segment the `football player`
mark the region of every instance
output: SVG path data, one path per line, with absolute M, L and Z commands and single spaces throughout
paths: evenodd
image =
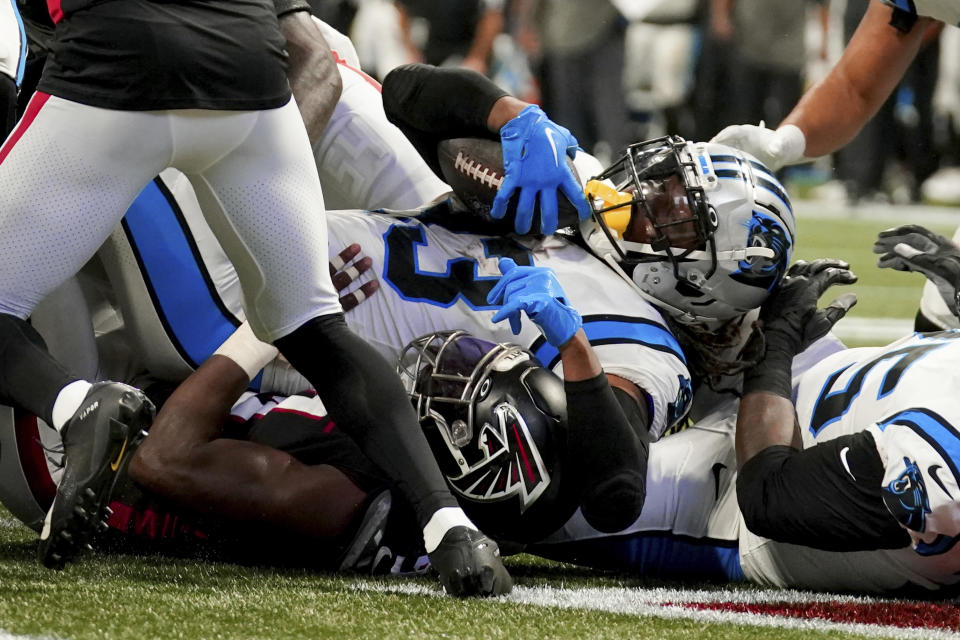
M 957 583 L 960 558 L 955 544 L 958 539 L 958 450 L 955 364 L 960 351 L 957 331 L 911 335 L 888 346 L 845 350 L 824 358 L 799 379 L 795 389 L 791 388 L 790 359 L 823 333 L 856 301 L 849 293 L 822 310 L 816 301 L 831 284 L 853 282 L 854 278 L 842 261 L 794 265 L 781 287 L 764 305 L 760 316 L 765 342 L 763 359 L 747 371 L 737 422 L 738 498 L 746 526 L 740 537 L 745 576 L 760 582 L 818 588 L 889 591 L 918 586 L 930 590 Z M 907 226 L 882 234 L 876 246 L 883 266 L 933 272 L 948 277 L 956 272 L 956 249 L 939 255 L 931 234 Z
M 149 401 L 134 388 L 116 384 L 89 384 L 52 360 L 26 319 L 37 303 L 87 261 L 146 184 L 163 168 L 176 165 L 189 174 L 214 232 L 236 266 L 250 325 L 263 338 L 277 342 L 326 395 L 332 412 L 345 417 L 358 438 L 410 499 L 442 580 L 450 591 L 463 595 L 503 593 L 511 588 L 493 544 L 472 526 L 449 493 L 390 367 L 343 323 L 342 310 L 327 271 L 323 198 L 304 124 L 286 79 L 284 41 L 273 3 L 260 1 L 241 6 L 223 2 L 200 6 L 171 2 L 160 8 L 148 2 L 51 4 L 56 54 L 48 60 L 40 86 L 18 127 L 0 150 L 0 210 L 9 248 L 4 254 L 3 301 L 0 321 L 3 400 L 32 411 L 65 433 L 66 468 L 41 538 L 40 556 L 48 566 L 59 567 L 75 553 L 97 521 L 122 458 L 133 451 L 152 410 Z M 331 106 L 340 85 L 334 82 L 318 106 Z M 36 202 L 34 196 L 41 183 L 51 196 Z M 104 46 L 117 55 L 101 55 Z M 365 386 L 377 391 L 364 397 Z
M 810 88 L 776 130 L 754 125 L 736 125 L 728 127 L 715 136 L 714 141 L 744 149 L 776 171 L 782 166 L 801 162 L 836 151 L 851 140 L 868 120 L 874 116 L 897 85 L 930 33 L 943 25 L 960 26 L 960 4 L 936 0 L 872 0 L 838 63 L 822 80 Z M 943 303 L 933 283 L 926 283 L 916 323 L 917 331 L 931 331 L 958 326 L 956 318 Z M 955 238 L 960 238 L 960 228 Z

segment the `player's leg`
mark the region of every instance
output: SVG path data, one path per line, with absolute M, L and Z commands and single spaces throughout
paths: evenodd
M 347 428 L 373 462 L 382 468 L 412 505 L 425 532 L 426 545 L 446 587 L 457 593 L 499 593 L 509 588 L 509 578 L 495 553 L 496 545 L 477 534 L 448 491 L 393 366 L 347 328 L 328 272 L 326 234 L 322 195 L 306 136 L 293 104 L 262 113 L 244 142 L 228 156 L 190 175 L 208 222 L 237 269 L 243 287 L 248 321 L 261 339 L 272 341 L 319 392 L 336 423 Z M 451 544 L 460 555 L 452 559 L 444 554 Z M 458 575 L 467 575 L 464 584 L 449 582 Z
M 76 547 L 67 539 L 74 524 L 80 525 L 77 532 L 87 532 L 96 522 L 115 470 L 108 464 L 124 452 L 128 437 L 135 438 L 150 405 L 138 391 L 121 385 L 91 385 L 68 372 L 51 357 L 26 319 L 40 300 L 75 272 L 90 258 L 142 186 L 167 160 L 162 150 L 143 144 L 153 136 L 165 141 L 163 126 L 142 114 L 124 114 L 74 103 L 44 94 L 36 94 L 20 122 L 0 149 L 0 326 L 0 399 L 37 415 L 63 432 L 67 456 L 67 469 L 42 537 L 41 552 L 48 564 L 60 564 Z M 84 516 L 74 508 L 82 505 L 87 511 Z M 125 143 L 136 135 L 137 145 Z

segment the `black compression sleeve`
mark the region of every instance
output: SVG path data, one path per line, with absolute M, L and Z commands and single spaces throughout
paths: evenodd
M 394 69 L 383 79 L 382 94 L 385 112 L 389 120 L 401 129 L 432 168 L 439 173 L 436 147 L 438 142 L 445 139 L 464 137 L 483 137 L 499 140 L 498 136 L 488 130 L 487 119 L 495 102 L 508 94 L 483 75 L 473 71 L 459 68 L 440 68 L 423 64 L 407 64 Z
M 907 547 L 911 539 L 885 507 L 880 493 L 884 470 L 872 436 L 868 431 L 836 438 L 802 451 L 786 446 L 769 447 L 750 459 L 739 471 L 737 482 L 738 501 L 747 526 L 753 533 L 779 541 L 833 551 L 866 550 Z
M 358 443 L 362 452 L 392 480 L 416 511 L 420 526 L 424 526 L 437 509 L 456 505 L 429 447 L 411 403 L 394 369 L 375 349 L 349 330 L 342 313 L 313 318 L 290 334 L 275 341 L 277 348 L 314 386 L 335 423 Z
M 600 532 L 619 532 L 634 522 L 639 515 L 645 499 L 645 478 L 650 437 L 648 431 L 649 419 L 645 407 L 624 392 L 611 388 L 604 373 L 594 378 L 579 382 L 565 382 L 568 420 L 568 450 L 576 457 L 581 476 L 580 486 L 584 487 L 581 502 L 581 510 L 588 523 Z

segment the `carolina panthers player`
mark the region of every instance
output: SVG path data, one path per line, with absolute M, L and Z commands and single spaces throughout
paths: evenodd
M 957 584 L 960 571 L 958 504 L 960 485 L 956 395 L 960 335 L 955 331 L 912 335 L 885 347 L 850 349 L 828 356 L 800 377 L 796 389 L 791 389 L 790 360 L 823 332 L 856 300 L 849 293 L 821 311 L 816 301 L 831 284 L 853 282 L 853 275 L 839 262 L 817 272 L 804 265 L 791 269 L 781 288 L 764 304 L 760 318 L 765 338 L 764 358 L 747 372 L 737 424 L 738 496 L 746 527 L 741 536 L 742 566 L 747 577 L 761 582 L 817 588 L 887 591 L 916 587 L 929 590 Z M 926 272 L 956 283 L 956 247 L 946 252 L 947 240 L 910 225 L 882 233 L 875 248 L 881 254 L 881 266 Z

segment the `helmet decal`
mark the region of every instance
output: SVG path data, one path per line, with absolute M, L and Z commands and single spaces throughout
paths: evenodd
M 497 407 L 494 414 L 497 425 L 486 423 L 482 426 L 476 445 L 481 455 L 480 459 L 459 477 L 449 478 L 451 486 L 460 494 L 477 501 L 500 501 L 516 495 L 520 498 L 520 509 L 521 513 L 531 506 L 546 489 L 551 480 L 538 448 L 531 436 L 523 418 L 512 405 L 505 403 Z
M 773 250 L 774 258 L 747 258 L 739 262 L 739 268 L 730 275 L 732 279 L 747 285 L 761 288 L 769 292 L 778 284 L 788 269 L 792 246 L 792 241 L 789 233 L 778 218 L 754 210 L 751 220 L 746 223 L 747 231 L 746 247 L 767 247 Z
M 898 522 L 910 530 L 921 532 L 925 530 L 925 518 L 931 511 L 923 477 L 916 463 L 904 456 L 903 460 L 905 467 L 904 471 L 886 486 L 882 488 L 882 496 L 886 507 Z

